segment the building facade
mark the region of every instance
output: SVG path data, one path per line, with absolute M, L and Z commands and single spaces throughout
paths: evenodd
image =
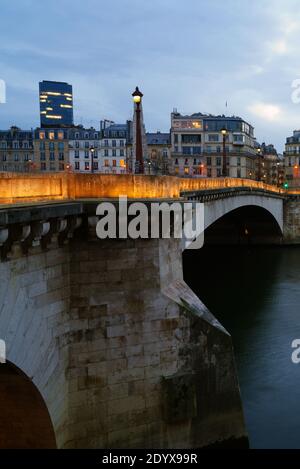
M 267 144 L 263 143 L 257 148 L 258 157 L 256 161 L 256 170 L 257 180 L 265 182 L 265 183 L 279 186 L 284 183 L 285 176 L 284 161 L 282 155 L 279 155 L 273 144 Z
M 47 81 L 43 81 L 39 83 L 40 116 L 41 128 L 56 127 L 73 126 L 73 97 L 72 86 L 65 82 Z
M 292 137 L 287 137 L 285 147 L 284 157 L 285 173 L 285 177 L 287 182 L 292 186 L 300 186 L 300 168 L 299 170 L 300 164 L 300 130 L 294 130 Z
M 171 115 L 171 146 L 172 164 L 171 173 L 179 176 L 196 177 L 221 177 L 224 175 L 223 164 L 223 156 L 225 150 L 226 160 L 226 176 L 255 179 L 255 161 L 257 156 L 255 146 L 254 130 L 252 126 L 239 117 L 233 117 L 205 115 L 200 113 L 189 115 L 182 115 L 175 110 Z
M 165 175 L 169 173 L 169 168 L 171 165 L 171 146 L 170 133 L 163 133 L 159 131 L 155 133 L 146 133 L 147 147 L 147 157 L 145 166 L 145 174 L 158 174 Z
M 34 139 L 33 143 L 34 149 L 34 165 L 32 169 L 36 171 L 70 171 L 71 169 L 69 158 L 69 142 L 68 129 L 60 128 L 44 129 L 46 128 L 37 128 L 34 132 Z
M 128 170 L 127 144 L 129 139 L 131 121 L 129 121 L 125 124 L 119 124 L 111 123 L 111 121 L 101 121 L 100 126 L 101 139 L 100 140 L 100 153 L 101 165 L 100 169 L 102 173 L 111 174 L 125 174 Z
M 13 125 L 9 130 L 4 130 L 0 131 L 0 171 L 25 172 L 29 171 L 33 164 L 34 155 L 33 142 L 33 130 L 23 130 Z
M 77 126 L 68 130 L 69 148 L 69 157 L 70 167 L 72 171 L 85 173 L 100 172 L 101 168 L 100 147 L 100 131 L 93 128 L 86 129 L 81 126 Z

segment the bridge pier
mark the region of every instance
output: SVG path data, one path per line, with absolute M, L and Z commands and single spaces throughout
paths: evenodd
M 41 238 L 28 242 L 24 254 L 24 229 L 16 230 L 16 224 L 31 224 L 19 212 L 12 217 L 13 227 L 8 223 L 2 228 L 8 230 L 7 242 L 12 232 L 14 236 L 3 251 L 5 261 L 0 264 L 2 282 L 0 293 L 0 337 L 7 342 L 7 359 L 20 368 L 34 383 L 42 396 L 49 412 L 59 448 L 144 447 L 192 448 L 212 445 L 217 442 L 246 443 L 246 434 L 230 336 L 183 281 L 180 242 L 174 239 L 140 240 L 100 240 L 96 238 L 94 216 L 88 221 L 88 215 L 80 204 L 65 207 L 66 223 L 58 210 L 45 207 L 29 215 L 34 219 L 46 220 L 50 224 L 38 233 Z

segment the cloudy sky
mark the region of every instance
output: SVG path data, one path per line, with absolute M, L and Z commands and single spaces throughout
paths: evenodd
M 167 131 L 170 126 L 170 113 L 175 106 L 182 113 L 202 112 L 240 115 L 254 125 L 258 141 L 273 142 L 282 152 L 285 138 L 293 129 L 300 128 L 300 104 L 292 100 L 292 83 L 296 79 L 294 93 L 298 102 L 300 86 L 300 13 L 299 0 L 126 0 L 46 0 L 24 0 L 20 1 L 0 0 L 0 79 L 5 80 L 7 87 L 7 104 L 0 104 L 0 128 L 6 128 L 13 124 L 26 128 L 37 126 L 39 121 L 38 82 L 43 79 L 65 81 L 73 84 L 75 122 L 98 127 L 101 117 L 121 122 L 131 117 L 131 92 L 137 84 L 144 93 L 144 113 L 147 130 Z

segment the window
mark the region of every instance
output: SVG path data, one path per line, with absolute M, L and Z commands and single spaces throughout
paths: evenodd
M 7 149 L 7 145 L 6 142 L 2 142 L 1 144 L 1 148 L 5 149 L 6 147 Z
M 116 160 L 114 158 L 113 163 L 113 167 L 116 167 Z
M 187 155 L 186 154 L 190 155 L 192 153 L 191 149 L 192 151 L 192 147 L 184 147 L 182 148 L 183 154 Z
M 23 146 L 26 150 L 28 148 L 28 144 L 29 143 L 25 142 L 24 141 Z
M 93 168 L 94 170 L 98 170 L 98 162 L 93 162 Z
M 122 158 L 119 163 L 121 168 L 122 166 L 124 168 L 126 165 L 124 160 Z
M 219 168 L 217 168 L 217 177 L 221 177 L 221 169 Z
M 29 161 L 29 156 L 30 155 L 26 154 L 24 156 L 24 161 Z
M 207 177 L 211 177 L 211 168 L 207 168 Z
M 4 154 L 2 156 L 2 161 L 7 161 L 7 156 L 8 155 Z
M 243 143 L 244 139 L 244 136 L 240 134 L 241 135 L 233 135 L 233 141 L 239 143 Z
M 196 154 L 201 154 L 201 147 L 192 147 L 194 156 Z
M 219 166 L 221 165 L 221 157 L 217 157 L 216 160 L 216 165 Z
M 107 149 L 105 149 L 104 152 L 104 156 L 109 156 L 109 153 Z
M 43 131 L 39 132 L 39 138 L 41 139 L 45 139 L 45 132 L 41 132 Z
M 178 165 L 178 158 L 176 158 L 175 161 L 175 165 Z
M 85 151 L 85 156 L 84 154 L 85 158 L 89 158 L 89 151 Z
M 123 157 L 124 157 L 124 151 L 122 148 L 120 151 L 120 156 Z
M 58 149 L 59 151 L 63 151 L 64 149 L 64 143 L 62 142 L 58 142 Z
M 64 163 L 59 163 L 59 170 L 62 171 L 64 170 Z
M 75 170 L 80 170 L 80 164 L 77 160 L 75 163 Z
M 96 159 L 98 158 L 98 151 L 95 150 L 94 153 L 93 157 Z
M 60 131 L 59 131 L 57 135 L 59 140 L 63 140 L 64 138 L 64 133 Z
M 75 150 L 75 158 L 79 158 L 79 151 L 77 150 Z
M 52 162 L 55 158 L 55 156 L 54 152 L 50 152 L 49 160 L 50 159 Z
M 89 134 L 87 133 L 86 132 L 84 138 L 88 139 L 89 138 Z
M 239 157 L 237 157 L 237 166 L 240 166 L 241 164 L 241 158 Z
M 221 148 L 222 147 L 218 146 L 216 148 L 217 153 L 220 153 L 221 152 Z
M 13 146 L 15 149 L 19 148 L 19 146 L 18 142 L 14 142 L 13 145 Z
M 241 176 L 241 169 L 239 168 L 237 168 L 237 177 L 240 178 Z
M 177 145 L 178 141 L 178 134 L 175 134 L 174 139 L 174 143 L 176 143 Z
M 61 152 L 59 154 L 59 159 L 60 161 L 64 160 L 64 154 L 65 153 Z
M 124 140 L 120 140 L 120 147 L 123 147 L 124 145 Z
M 48 137 L 50 140 L 54 140 L 55 139 L 55 135 L 54 132 L 49 132 Z
M 208 141 L 211 142 L 218 142 L 219 140 L 219 135 L 217 134 L 209 134 L 208 137 Z
M 112 146 L 115 147 L 116 147 L 116 140 L 112 140 Z
M 89 142 L 85 142 L 85 148 L 89 148 Z
M 40 150 L 45 150 L 45 142 L 40 142 Z
M 45 156 L 45 152 L 41 152 L 40 155 L 40 159 L 41 161 L 45 161 L 46 157 Z
M 184 168 L 184 173 L 187 174 L 189 174 L 189 168 L 187 167 Z
M 183 144 L 197 144 L 201 143 L 201 134 L 195 135 L 186 134 L 186 135 L 183 134 L 181 138 Z
M 79 138 L 79 134 L 77 131 L 75 134 L 75 139 L 78 139 Z
M 104 146 L 108 146 L 108 140 L 106 140 L 108 139 L 104 140 Z
M 116 157 L 116 151 L 114 148 L 112 151 L 112 156 L 115 157 Z
M 55 170 L 55 162 L 50 162 L 50 170 L 53 170 L 51 171 Z
M 15 153 L 14 156 L 14 161 L 19 161 L 19 157 L 17 153 Z
M 209 166 L 210 166 L 212 162 L 211 159 L 211 157 L 207 157 L 206 159 L 208 167 Z
M 94 139 L 98 139 L 98 134 L 96 132 L 94 135 Z
M 75 148 L 79 148 L 80 146 L 80 144 L 77 140 L 75 143 Z
M 87 172 L 90 168 L 89 162 L 85 162 L 85 169 Z
M 54 147 L 54 142 L 50 142 L 49 145 L 49 150 L 54 150 L 55 146 Z
M 46 170 L 46 164 L 47 163 L 43 162 L 41 164 L 41 170 L 43 170 L 41 171 Z
M 108 167 L 109 165 L 109 160 L 107 159 L 105 159 L 104 162 L 105 167 Z

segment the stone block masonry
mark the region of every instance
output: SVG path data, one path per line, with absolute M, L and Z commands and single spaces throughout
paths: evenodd
M 7 342 L 7 359 L 23 371 L 37 387 L 48 408 L 59 448 L 192 448 L 213 445 L 216 441 L 246 440 L 246 435 L 230 337 L 183 281 L 180 241 L 172 239 L 142 240 L 100 240 L 96 238 L 93 224 L 89 225 L 86 214 L 81 214 L 81 223 L 49 223 L 57 229 L 41 235 L 40 239 L 23 249 L 22 240 L 15 237 L 4 252 L 3 261 L 0 265 L 0 336 Z M 64 226 L 68 232 L 62 236 Z M 47 236 L 47 242 L 43 242 L 43 236 Z

